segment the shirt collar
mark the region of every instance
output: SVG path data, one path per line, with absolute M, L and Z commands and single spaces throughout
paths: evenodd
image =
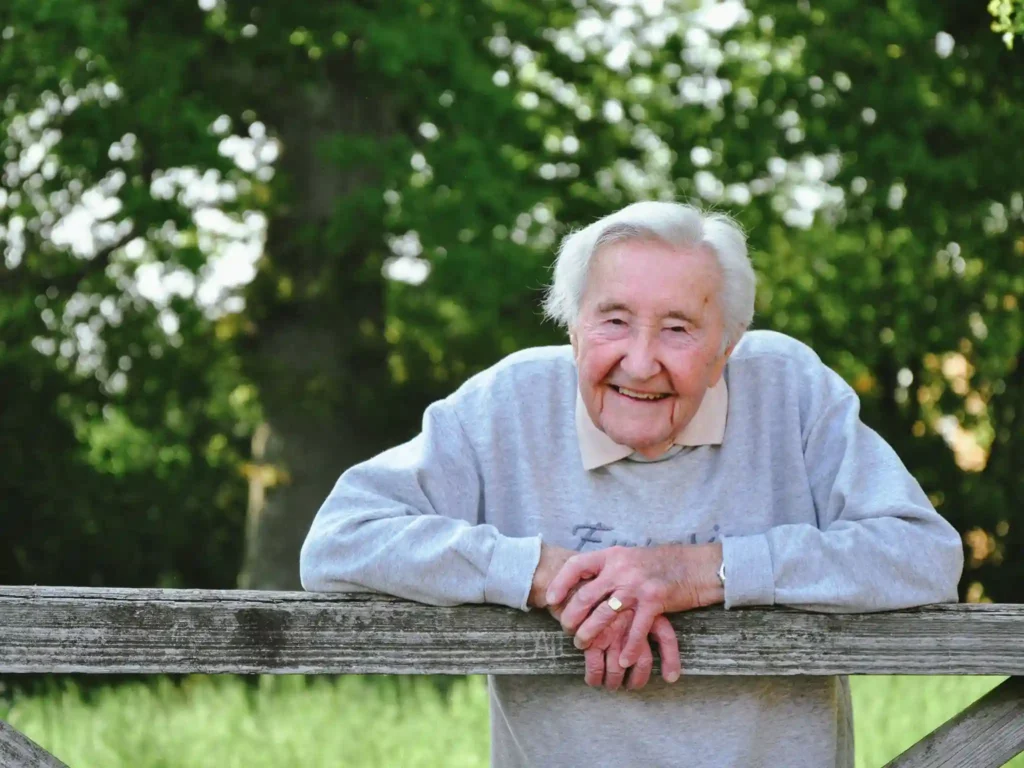
M 724 375 L 717 384 L 707 390 L 697 411 L 688 424 L 675 440 L 675 444 L 683 446 L 720 445 L 723 441 L 728 409 L 728 391 Z M 594 424 L 587 411 L 579 391 L 577 391 L 575 417 L 578 440 L 584 469 L 588 471 L 625 458 L 633 453 L 634 449 L 616 443 Z

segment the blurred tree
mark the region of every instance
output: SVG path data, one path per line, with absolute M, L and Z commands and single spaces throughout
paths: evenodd
M 1024 142 L 1024 81 L 1004 73 L 1021 71 L 1022 55 L 991 44 L 988 18 L 969 2 L 945 4 L 890 3 L 883 9 L 836 2 L 814 5 L 756 4 L 752 9 L 773 15 L 773 35 L 801 42 L 802 54 L 795 68 L 776 68 L 768 98 L 780 122 L 791 110 L 800 116 L 787 140 L 824 159 L 829 184 L 841 192 L 843 204 L 822 209 L 805 231 L 783 230 L 766 215 L 762 225 L 750 219 L 772 257 L 759 260 L 766 278 L 760 300 L 769 323 L 808 341 L 860 391 L 866 420 L 886 437 L 925 487 L 937 507 L 967 535 L 968 567 L 962 587 L 970 599 L 1020 600 L 1024 595 L 1024 524 L 1012 502 L 1023 491 L 1024 387 L 1020 301 L 1024 291 L 1024 187 L 1015 158 Z M 820 167 L 804 162 L 804 175 Z
M 171 516 L 175 505 L 221 515 L 237 497 L 238 442 L 253 423 L 245 585 L 294 588 L 297 548 L 318 505 L 344 467 L 412 433 L 424 406 L 503 354 L 560 337 L 539 323 L 537 300 L 558 235 L 634 198 L 677 197 L 733 210 L 748 227 L 761 282 L 757 322 L 809 341 L 863 396 L 865 418 L 890 440 L 940 508 L 967 536 L 973 572 L 963 585 L 973 598 L 1020 599 L 1024 522 L 1010 505 L 1020 488 L 1021 323 L 1022 200 L 1015 149 L 1024 144 L 1019 54 L 992 44 L 991 17 L 976 3 L 902 2 L 867 8 L 849 1 L 719 3 L 697 10 L 687 3 L 647 0 L 634 6 L 555 0 L 298 4 L 241 0 L 167 4 L 17 0 L 0 13 L 0 80 L 6 87 L 5 295 L 16 310 L 1 321 L 19 333 L 0 353 L 19 385 L 37 370 L 43 403 L 68 395 L 50 417 L 55 443 L 74 454 L 83 478 L 111 477 L 102 449 L 157 456 L 137 463 L 140 499 Z M 217 253 L 213 211 L 259 235 L 265 215 L 265 250 L 244 305 L 201 311 L 191 299 Z M 163 303 L 135 295 L 145 265 L 189 288 Z M 77 204 L 95 209 L 87 231 L 95 244 L 80 254 L 61 228 Z M 105 497 L 98 490 L 83 503 L 84 519 L 102 520 Z M 101 364 L 78 366 L 93 338 L 102 339 Z M 200 457 L 215 443 L 224 463 L 210 469 Z M 96 188 L 121 201 L 112 211 L 100 207 Z M 189 490 L 183 479 L 207 471 L 209 479 Z M 31 424 L 10 420 L 17 444 Z M 36 470 L 31 499 L 46 496 Z M 62 471 L 71 463 L 62 454 L 47 466 Z
M 0 271 L 0 440 L 3 446 L 0 582 L 12 583 L 225 586 L 238 572 L 247 488 L 234 470 L 244 455 L 248 406 L 237 360 L 228 342 L 217 339 L 213 322 L 193 301 L 195 275 L 205 263 L 193 217 L 200 207 L 163 177 L 170 168 L 192 166 L 214 175 L 232 164 L 218 154 L 208 124 L 218 114 L 200 95 L 176 105 L 176 83 L 188 83 L 192 54 L 203 39 L 202 16 L 193 8 L 162 18 L 178 35 L 162 42 L 142 27 L 143 5 L 12 2 L 0 7 L 0 82 L 3 86 L 3 186 L 0 190 L 0 237 L 5 249 Z M 148 298 L 142 286 L 162 277 L 177 278 L 177 288 Z M 125 58 L 130 45 L 138 46 L 133 65 Z
M 1008 48 L 1012 49 L 1014 39 L 1016 35 L 1024 34 L 1024 0 L 989 0 L 988 9 L 995 20 L 992 25 L 993 32 L 1001 33 L 1004 42 Z

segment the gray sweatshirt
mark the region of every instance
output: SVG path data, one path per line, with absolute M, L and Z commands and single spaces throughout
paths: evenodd
M 577 373 L 570 347 L 535 348 L 511 355 L 427 409 L 419 436 L 345 472 L 319 511 L 301 553 L 303 588 L 313 591 L 374 590 L 430 604 L 497 603 L 524 611 L 542 541 L 582 552 L 613 545 L 722 542 L 727 579 L 724 608 L 776 604 L 823 612 L 881 611 L 955 600 L 964 558 L 958 534 L 937 512 L 891 448 L 859 419 L 858 396 L 806 346 L 777 332 L 747 332 L 727 363 L 728 411 L 722 444 L 682 448 L 663 461 L 620 460 L 589 471 L 583 468 L 575 423 Z M 590 689 L 580 676 L 494 676 L 489 679 L 493 766 L 853 766 L 852 713 L 847 680 L 842 677 L 690 677 L 671 685 L 655 678 L 641 691 Z

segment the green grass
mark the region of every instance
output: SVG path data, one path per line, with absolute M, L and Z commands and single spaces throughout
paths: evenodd
M 855 743 L 858 768 L 876 768 L 883 765 L 995 687 L 1006 678 L 1001 677 L 909 676 L 851 677 L 851 687 L 854 704 Z M 1012 768 L 1024 768 L 1024 754 L 1006 764 Z
M 482 677 L 455 681 L 447 699 L 425 680 L 351 677 L 335 678 L 264 677 L 248 683 L 236 677 L 194 677 L 175 683 L 166 678 L 108 686 L 84 692 L 67 682 L 43 695 L 16 694 L 7 702 L 0 700 L 0 717 L 75 768 L 201 768 L 242 768 L 412 766 L 486 766 L 488 762 L 487 691 Z M 858 768 L 878 767 L 999 683 L 1002 677 L 862 677 L 853 679 Z M 1024 755 L 1009 764 L 1015 768 L 1024 768 Z

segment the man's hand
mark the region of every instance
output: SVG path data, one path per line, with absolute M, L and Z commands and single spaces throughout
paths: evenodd
M 664 614 L 715 604 L 724 600 L 724 590 L 716 575 L 722 556 L 722 545 L 717 543 L 705 545 L 672 545 L 648 548 L 634 547 L 617 547 L 571 556 L 550 583 L 544 601 L 552 605 L 566 601 L 560 620 L 564 629 L 575 635 L 577 648 L 588 649 L 596 638 L 628 608 L 635 612 L 628 636 L 619 660 L 619 666 L 625 669 L 638 662 L 656 620 Z M 623 605 L 619 613 L 612 610 L 606 600 L 615 596 Z M 570 598 L 569 593 L 580 582 L 589 579 Z
M 623 683 L 627 671 L 618 663 L 635 613 L 631 610 L 623 610 L 594 640 L 585 652 L 585 682 L 592 687 L 604 686 L 610 690 L 617 690 Z M 533 607 L 546 608 L 559 622 L 566 607 L 563 601 L 551 604 L 547 603 L 547 591 L 552 580 L 560 571 L 566 562 L 575 555 L 573 551 L 542 544 L 540 561 L 535 572 L 528 602 Z M 678 641 L 675 630 L 664 616 L 658 616 L 649 631 L 657 642 L 661 659 L 661 673 L 666 682 L 673 683 L 680 677 L 681 669 Z M 653 667 L 653 655 L 650 643 L 644 639 L 639 656 L 628 676 L 627 689 L 636 690 L 648 684 Z M 565 591 L 564 600 L 568 602 L 585 583 L 579 582 Z
M 585 682 L 592 687 L 604 686 L 609 690 L 617 690 L 623 683 L 627 670 L 620 665 L 621 653 L 634 617 L 632 610 L 623 610 L 598 636 L 585 652 Z M 674 629 L 663 615 L 655 619 L 651 632 L 659 647 L 662 678 L 669 683 L 674 683 L 680 676 L 681 666 L 677 636 Z M 653 669 L 653 656 L 651 644 L 644 642 L 637 660 L 630 670 L 626 688 L 630 690 L 640 689 L 648 683 Z M 564 605 L 549 605 L 548 610 L 556 619 L 560 619 Z
M 574 551 L 542 543 L 539 563 L 534 573 L 527 606 L 539 608 L 547 608 L 549 604 L 546 595 L 551 581 L 569 559 L 576 554 Z M 565 590 L 565 595 L 569 593 L 571 587 Z
M 620 664 L 622 650 L 634 617 L 631 611 L 623 611 L 585 651 L 585 682 L 592 687 L 604 686 L 609 690 L 616 690 L 622 685 L 628 669 Z M 653 624 L 651 634 L 657 642 L 661 659 L 661 675 L 666 682 L 673 683 L 680 678 L 681 668 L 677 636 L 674 629 L 664 616 L 658 616 Z M 649 681 L 653 668 L 653 654 L 651 645 L 645 638 L 636 661 L 629 669 L 626 688 L 633 691 L 643 688 Z M 606 637 L 613 638 L 606 648 L 603 644 Z

